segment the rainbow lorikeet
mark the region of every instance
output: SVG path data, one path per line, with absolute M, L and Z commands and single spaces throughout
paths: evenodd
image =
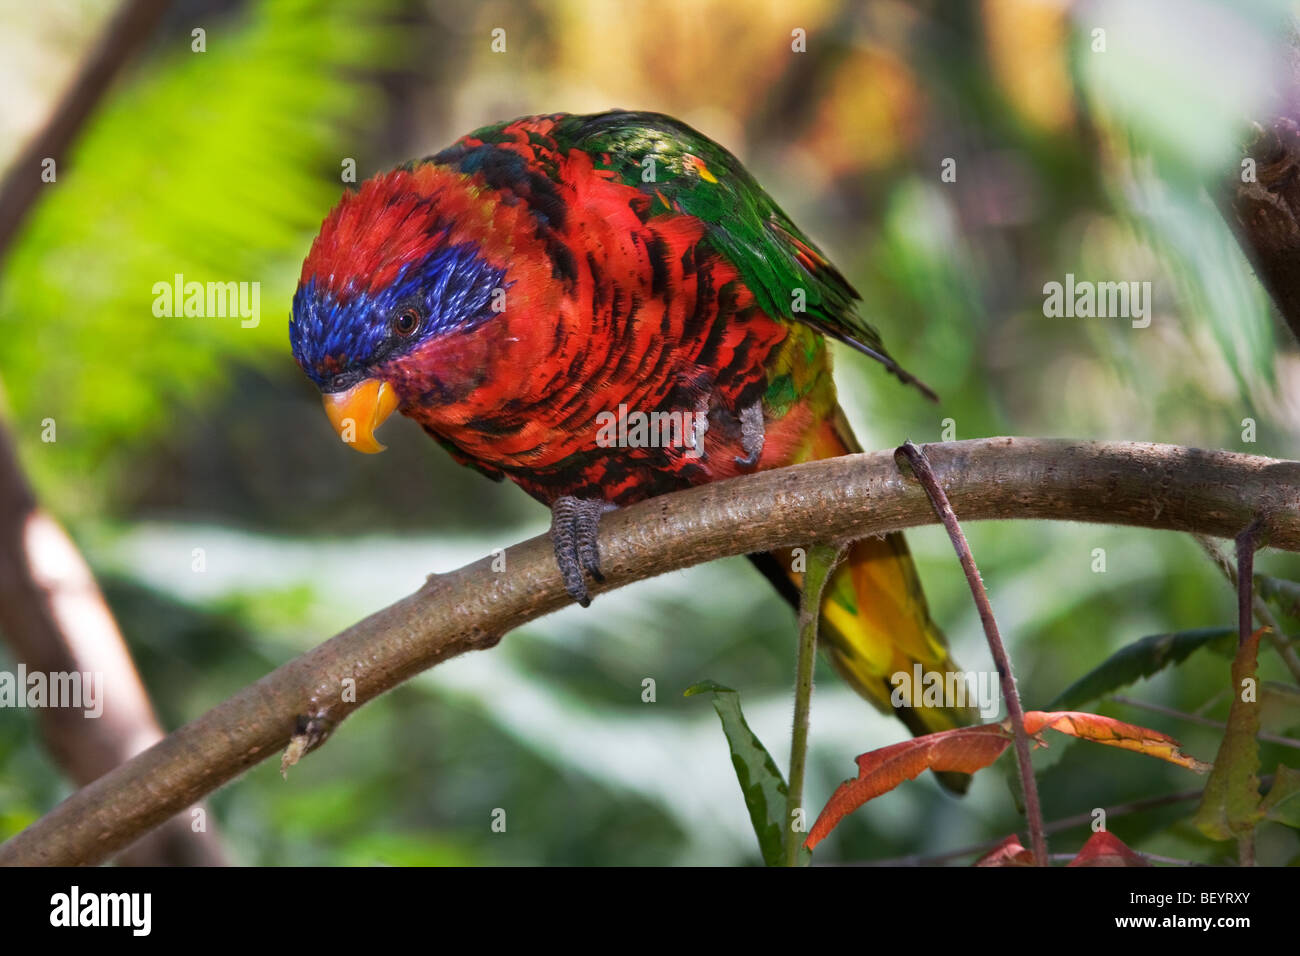
M 727 150 L 681 122 L 661 114 L 616 111 L 593 115 L 536 115 L 477 130 L 442 152 L 370 179 L 342 198 L 326 219 L 304 263 L 289 325 L 293 355 L 322 392 L 327 415 L 345 441 L 364 453 L 383 450 L 372 433 L 395 409 L 416 421 L 457 460 L 499 480 L 507 477 L 552 510 L 552 539 L 566 588 L 584 607 L 589 601 L 586 575 L 601 581 L 596 534 L 601 512 L 689 486 L 860 450 L 838 405 L 825 335 L 878 359 L 895 377 L 934 395 L 890 357 L 875 330 L 855 313 L 855 290 Z M 828 584 L 822 607 L 822 641 L 837 669 L 858 693 L 921 734 L 973 721 L 967 708 L 892 708 L 890 674 L 955 671 L 942 634 L 931 619 L 904 537 L 893 534 L 857 542 Z M 750 556 L 787 597 L 796 601 L 800 576 L 789 552 Z

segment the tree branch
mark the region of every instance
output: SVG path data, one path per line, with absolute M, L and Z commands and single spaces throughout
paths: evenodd
M 54 158 L 61 172 L 66 153 L 118 73 L 144 44 L 169 7 L 171 0 L 127 0 L 114 15 L 45 126 L 19 154 L 0 186 L 0 260 L 4 256 L 42 188 L 42 161 Z
M 504 633 L 569 603 L 547 537 L 537 537 L 508 549 L 504 572 L 492 572 L 492 557 L 430 579 L 424 587 L 286 664 L 80 791 L 0 847 L 0 864 L 95 864 L 169 817 L 284 747 L 296 733 L 301 750 L 314 748 L 355 708 L 429 667 L 466 651 L 493 646 Z M 1087 521 L 1232 537 L 1258 517 L 1261 544 L 1300 552 L 1300 463 L 1158 444 L 995 438 L 925 446 L 925 452 L 954 507 L 968 520 L 1004 518 Z M 610 513 L 601 521 L 600 548 L 606 579 L 593 593 L 721 557 L 819 542 L 838 542 L 929 523 L 936 519 L 924 490 L 898 473 L 891 450 L 815 462 L 690 489 Z M 355 700 L 342 701 L 344 680 L 355 681 Z
M 82 787 L 162 739 L 164 734 L 115 620 L 88 566 L 65 531 L 40 507 L 22 471 L 5 424 L 0 419 L 0 631 L 30 673 L 93 675 L 99 686 L 100 716 L 87 718 L 83 705 L 61 706 L 52 701 L 38 711 L 43 739 L 56 763 L 75 784 Z M 188 818 L 175 817 L 122 854 L 118 862 L 134 865 L 221 865 L 226 862 L 210 822 L 197 833 Z

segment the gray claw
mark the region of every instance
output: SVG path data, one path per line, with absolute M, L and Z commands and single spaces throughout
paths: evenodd
M 739 418 L 741 423 L 742 445 L 746 453 L 745 457 L 735 456 L 735 462 L 746 467 L 753 467 L 757 465 L 764 447 L 765 439 L 764 419 L 761 401 L 757 401 L 741 409 Z
M 590 606 L 591 599 L 584 577 L 584 569 L 597 583 L 605 580 L 599 566 L 598 533 L 600 517 L 609 506 L 607 502 L 597 499 L 581 499 L 571 496 L 562 496 L 553 503 L 552 511 L 551 535 L 557 563 L 568 594 L 583 607 Z

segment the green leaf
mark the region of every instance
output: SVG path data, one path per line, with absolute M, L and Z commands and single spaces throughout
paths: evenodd
M 65 514 L 92 514 L 141 448 L 173 424 L 178 408 L 198 406 L 232 383 L 232 365 L 291 367 L 285 325 L 299 269 L 321 220 L 343 192 L 339 166 L 345 157 L 357 159 L 360 179 L 372 170 L 382 148 L 372 144 L 382 87 L 367 76 L 378 69 L 402 71 L 417 60 L 418 47 L 393 18 L 402 9 L 399 0 L 276 0 L 239 6 L 239 14 L 208 21 L 208 52 L 193 54 L 189 42 L 160 41 L 116 83 L 79 136 L 8 254 L 0 287 L 0 377 L 16 423 L 57 419 L 60 441 L 43 444 L 37 428 L 18 429 L 18 440 L 41 453 L 25 456 L 45 502 Z M 187 282 L 241 282 L 258 291 L 257 315 L 164 318 L 155 314 L 156 285 L 173 283 L 178 273 Z
M 1257 659 L 1261 631 L 1257 631 L 1240 648 L 1232 666 L 1233 694 L 1225 733 L 1193 823 L 1207 836 L 1220 840 L 1232 839 L 1251 830 L 1263 818 L 1258 785 L 1260 708 L 1258 700 Z
M 1267 820 L 1300 829 L 1300 771 L 1279 764 L 1277 768 L 1274 784 L 1260 806 Z
M 1072 684 L 1042 709 L 1049 711 L 1081 709 L 1084 705 L 1109 694 L 1142 678 L 1148 677 L 1173 664 L 1180 663 L 1196 650 L 1218 640 L 1236 639 L 1236 629 L 1205 628 L 1196 630 L 1147 636 L 1122 648 L 1097 667 Z
M 783 835 L 788 791 L 785 779 L 767 750 L 745 721 L 738 692 L 709 679 L 693 685 L 684 692 L 684 697 L 711 692 L 714 707 L 720 718 L 730 749 L 733 764 L 765 864 L 769 866 L 779 866 L 784 864 Z

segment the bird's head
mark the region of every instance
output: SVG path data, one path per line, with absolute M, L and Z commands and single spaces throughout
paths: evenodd
M 494 300 L 509 283 L 502 255 L 487 251 L 472 227 L 474 191 L 457 173 L 425 163 L 374 177 L 343 197 L 324 222 L 305 262 L 292 306 L 290 337 L 294 358 L 322 392 L 326 413 L 343 440 L 361 452 L 383 451 L 373 432 L 396 409 L 455 400 L 458 391 L 472 389 L 478 361 L 473 344 L 476 332 L 494 318 Z

